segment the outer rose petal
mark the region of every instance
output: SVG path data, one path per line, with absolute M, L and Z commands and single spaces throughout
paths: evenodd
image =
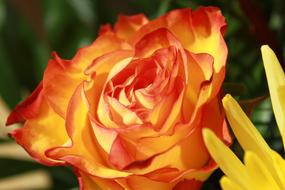
M 77 173 L 80 187 L 81 190 L 124 190 L 115 180 L 105 179 L 100 178 L 92 176 L 83 172 L 78 171 Z
M 112 26 L 109 24 L 103 24 L 105 25 L 101 25 L 99 29 L 99 33 L 98 31 L 99 35 L 99 36 L 104 34 L 105 33 L 109 32 L 113 32 Z
M 110 52 L 121 49 L 128 49 L 127 45 L 122 43 L 113 33 L 107 32 L 99 37 L 93 44 L 87 47 L 80 49 L 73 59 L 70 61 L 66 61 L 62 60 L 54 53 L 55 58 L 54 60 L 50 60 L 44 74 L 43 85 L 45 95 L 47 99 L 55 111 L 64 118 L 65 118 L 68 103 L 73 93 L 78 85 L 83 81 L 87 79 L 87 77 L 84 73 L 84 71 L 91 62 L 96 58 Z
M 197 190 L 201 188 L 202 184 L 202 182 L 200 181 L 198 181 L 194 179 L 190 180 L 185 180 L 178 183 L 173 189 L 174 190 L 188 190 L 186 189 L 193 190 Z
M 187 180 L 180 182 L 160 182 L 152 180 L 143 176 L 130 176 L 125 179 L 121 179 L 117 180 L 125 189 L 132 190 L 147 190 L 151 189 L 156 190 L 199 190 L 201 186 L 201 182 L 194 180 Z
M 214 99 L 203 107 L 202 126 L 204 128 L 209 128 L 213 131 L 214 131 L 216 135 L 226 143 L 230 145 L 232 141 L 229 130 L 228 130 L 226 122 L 225 113 L 220 101 L 220 98 L 214 98 Z
M 63 118 L 65 119 L 67 106 L 71 96 L 74 91 L 74 90 L 79 83 L 83 80 L 84 80 L 85 76 L 80 74 L 76 74 L 76 70 L 74 71 L 70 70 L 72 69 L 67 69 L 71 67 L 71 63 L 70 62 L 61 60 L 56 54 L 54 54 L 55 58 L 55 60 L 51 60 L 49 61 L 46 69 L 44 75 L 43 83 L 44 87 L 44 92 L 48 101 L 54 110 Z M 64 65 L 59 63 L 61 62 L 65 64 Z M 80 73 L 79 70 L 78 73 Z
M 40 83 L 31 95 L 18 105 L 16 107 L 10 114 L 7 120 L 6 125 L 9 125 L 17 122 L 21 122 L 27 120 L 27 119 L 31 119 L 37 116 L 38 112 L 39 112 L 39 108 L 42 102 L 42 82 L 40 82 Z
M 58 146 L 62 145 L 69 139 L 67 135 L 63 119 L 55 113 L 47 103 L 47 102 L 43 96 L 43 91 L 41 91 L 38 96 L 39 96 L 41 100 L 40 105 L 38 105 L 37 116 L 26 121 L 23 127 L 16 130 L 11 133 L 11 136 L 16 139 L 17 143 L 23 146 L 30 155 L 36 160 L 44 164 L 48 165 L 52 165 L 65 164 L 61 161 L 54 160 L 46 156 L 45 153 L 48 149 Z
M 136 15 L 128 16 L 120 15 L 118 20 L 115 25 L 115 29 L 114 29 L 118 37 L 123 39 L 126 40 L 130 39 L 141 27 L 149 22 L 147 18 L 142 14 L 138 14 Z
M 175 183 L 168 183 L 158 182 L 150 179 L 143 176 L 131 176 L 126 179 L 126 181 L 127 187 L 131 190 L 149 190 L 150 188 L 154 190 L 172 190 L 172 189 L 175 185 Z

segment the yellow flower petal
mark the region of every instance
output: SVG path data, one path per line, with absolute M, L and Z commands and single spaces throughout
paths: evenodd
M 270 172 L 266 167 L 263 161 L 262 161 L 260 157 L 259 157 L 254 153 L 250 151 L 246 151 L 245 155 L 244 160 L 246 166 L 247 172 L 250 178 L 250 180 L 248 183 L 248 188 L 246 189 L 262 189 L 279 190 L 279 188 L 276 182 Z
M 277 172 L 280 177 L 280 179 L 282 183 L 282 187 L 285 187 L 285 160 L 276 152 L 272 150 L 272 155 L 274 162 L 274 163 L 276 166 L 276 168 L 278 168 Z
M 284 92 L 285 88 L 284 89 L 285 83 L 285 75 L 279 62 L 275 54 L 269 46 L 265 45 L 261 47 L 262 56 L 268 83 L 273 109 L 277 124 L 282 135 L 283 141 L 283 145 L 285 142 L 284 130 L 285 126 L 285 95 L 284 97 L 285 91 Z
M 212 131 L 208 129 L 203 129 L 203 136 L 208 150 L 213 158 L 217 163 L 221 169 L 230 179 L 234 180 L 233 182 L 240 185 L 240 186 L 245 187 L 247 186 L 246 182 L 248 178 L 248 173 L 247 175 L 245 167 L 242 163 L 228 147 L 220 141 Z
M 245 189 L 241 187 L 237 184 L 231 180 L 229 178 L 224 176 L 224 177 L 221 178 L 220 183 L 223 190 L 245 190 Z
M 266 189 L 279 190 L 284 189 L 285 185 L 285 161 L 279 154 L 270 149 L 270 148 L 238 104 L 230 95 L 226 95 L 223 99 L 223 104 L 228 120 L 237 139 L 245 151 L 245 165 L 242 164 L 224 144 L 210 131 L 203 131 L 204 139 L 209 151 L 217 163 L 227 176 L 221 180 L 221 185 L 224 190 L 237 190 Z M 283 139 L 283 143 L 285 143 L 284 126 L 285 128 L 285 75 L 273 51 L 267 46 L 262 46 L 261 50 L 268 82 L 272 104 L 276 120 Z M 239 171 L 240 175 L 235 172 Z
M 280 122 L 283 122 L 283 127 L 281 127 L 279 126 L 280 133 L 282 138 L 284 150 L 285 148 L 285 131 L 284 129 L 285 125 L 284 121 L 285 115 L 285 85 L 281 86 L 279 86 L 277 90 L 277 94 L 279 98 L 280 102 L 279 103 L 280 109 L 282 109 L 278 116 L 275 114 L 276 121 L 279 122 L 277 121 L 277 117 L 282 117 L 280 118 L 278 119 L 283 121 Z M 278 123 L 276 124 L 280 125 Z M 281 130 L 282 128 L 282 132 Z
M 244 150 L 253 152 L 262 159 L 263 162 L 271 173 L 280 186 L 281 186 L 280 176 L 277 174 L 278 168 L 273 163 L 272 152 L 270 148 L 265 141 L 258 131 L 254 126 L 246 115 L 242 110 L 238 103 L 230 95 L 226 95 L 223 99 L 223 104 L 228 120 L 235 135 L 238 141 Z

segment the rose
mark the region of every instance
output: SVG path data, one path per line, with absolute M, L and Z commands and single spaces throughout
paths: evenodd
M 223 37 L 226 25 L 224 18 L 216 7 L 202 7 L 195 11 L 189 9 L 175 10 L 152 21 L 148 21 L 143 15 L 121 16 L 113 29 L 108 24 L 102 27 L 99 36 L 93 44 L 80 50 L 71 61 L 60 59 L 57 54 L 53 53 L 54 59 L 49 61 L 42 80 L 32 95 L 16 107 L 7 120 L 7 124 L 25 121 L 23 127 L 11 133 L 18 143 L 23 146 L 34 159 L 46 165 L 70 165 L 75 169 L 82 189 L 95 189 L 99 186 L 103 189 L 126 189 L 135 190 L 154 189 L 158 190 L 183 189 L 199 189 L 202 183 L 216 167 L 209 155 L 204 145 L 201 132 L 202 128 L 209 127 L 221 138 L 225 141 L 230 141 L 226 126 L 224 114 L 220 104 L 220 87 L 224 79 L 227 50 Z

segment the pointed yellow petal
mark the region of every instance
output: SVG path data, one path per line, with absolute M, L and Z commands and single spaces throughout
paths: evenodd
M 263 162 L 260 157 L 259 157 L 254 153 L 250 151 L 246 151 L 245 155 L 244 160 L 248 174 L 250 178 L 250 180 L 248 183 L 248 189 L 263 189 L 278 190 L 283 189 L 282 186 L 279 188 L 275 180 L 271 174 L 268 170 Z
M 219 139 L 210 129 L 205 128 L 204 130 L 203 128 L 203 135 L 206 146 L 207 146 L 208 150 L 213 158 L 217 163 L 221 169 L 228 177 L 234 181 L 234 183 L 238 184 L 243 187 L 246 187 L 245 179 L 247 179 L 247 174 L 245 168 L 245 167 L 242 163 L 230 149 L 224 144 Z
M 282 183 L 282 187 L 285 187 L 285 160 L 276 152 L 272 150 L 272 156 L 274 160 L 274 164 L 277 166 L 275 167 L 280 169 L 277 171 Z
M 223 99 L 223 104 L 226 114 L 228 120 L 234 133 L 244 150 L 249 151 L 255 152 L 258 155 L 262 157 L 264 156 L 268 157 L 270 150 L 270 148 L 265 141 L 258 131 L 251 122 L 239 105 L 231 95 L 227 94 Z
M 270 93 L 273 109 L 277 123 L 283 139 L 283 144 L 285 143 L 284 140 L 285 140 L 283 135 L 285 126 L 285 99 L 284 94 L 285 94 L 284 90 L 285 82 L 285 75 L 279 62 L 275 54 L 271 48 L 267 45 L 265 45 L 261 47 L 262 56 L 266 74 Z M 284 92 L 279 93 L 280 90 Z
M 279 168 L 274 165 L 273 159 L 271 153 L 272 151 L 258 131 L 254 126 L 246 115 L 242 110 L 238 103 L 230 95 L 226 95 L 223 99 L 223 104 L 226 114 L 227 118 L 236 137 L 242 147 L 246 151 L 251 151 L 261 158 L 264 164 L 267 168 L 272 174 L 277 181 L 280 186 L 281 184 L 280 178 L 277 172 Z
M 231 180 L 227 177 L 226 178 L 225 176 L 221 178 L 220 183 L 223 190 L 247 190 L 241 187 L 237 184 Z
M 277 115 L 276 113 L 275 116 L 277 122 L 277 117 L 279 117 L 278 119 L 281 124 L 283 121 L 283 127 L 281 126 L 277 123 L 279 126 L 279 128 L 281 135 L 283 143 L 284 150 L 285 148 L 285 125 L 284 121 L 285 115 L 285 85 L 282 86 L 279 86 L 277 90 L 277 94 L 279 98 L 280 102 L 279 103 L 280 109 L 282 109 L 278 116 Z M 281 130 L 282 128 L 282 132 Z

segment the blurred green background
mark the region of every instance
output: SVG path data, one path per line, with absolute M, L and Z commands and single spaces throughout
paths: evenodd
M 269 44 L 276 52 L 280 61 L 284 64 L 285 54 L 285 0 L 217 0 L 213 1 L 207 0 L 0 0 L 0 123 L 0 190 L 8 190 L 4 183 L 16 176 L 16 181 L 21 181 L 19 177 L 34 175 L 42 178 L 37 181 L 35 177 L 28 178 L 31 184 L 39 184 L 33 189 L 70 189 L 77 186 L 77 181 L 70 168 L 56 167 L 45 167 L 29 160 L 21 150 L 14 146 L 13 141 L 7 137 L 7 129 L 3 128 L 7 114 L 18 102 L 24 98 L 34 89 L 41 79 L 45 67 L 52 51 L 56 51 L 63 59 L 71 59 L 79 48 L 89 44 L 96 38 L 98 30 L 101 24 L 114 23 L 119 14 L 129 14 L 143 13 L 153 19 L 172 9 L 190 7 L 194 9 L 204 5 L 211 5 L 220 7 L 227 20 L 228 29 L 225 37 L 229 48 L 229 54 L 225 90 L 234 92 L 241 99 L 249 99 L 268 94 L 266 80 L 261 59 L 260 44 Z M 271 146 L 278 151 L 282 153 L 282 148 L 271 109 L 270 100 L 267 99 L 258 106 L 253 114 L 253 120 Z M 209 189 L 213 190 L 219 189 L 218 180 L 222 173 L 218 170 L 206 183 L 203 189 Z M 235 143 L 234 148 L 237 154 L 242 154 L 240 148 Z M 231 85 L 236 82 L 240 85 Z

